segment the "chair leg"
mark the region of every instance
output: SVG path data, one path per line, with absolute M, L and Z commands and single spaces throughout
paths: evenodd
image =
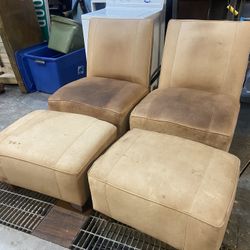
M 83 211 L 83 206 L 81 206 L 71 203 L 71 207 L 72 207 L 78 211 L 82 213 Z
M 8 184 L 8 186 L 10 189 L 10 191 L 15 192 L 16 192 L 17 188 L 18 187 L 14 186 L 13 185 L 6 182 L 4 182 L 7 186 Z

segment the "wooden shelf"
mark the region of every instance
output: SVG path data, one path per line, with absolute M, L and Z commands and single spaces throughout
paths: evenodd
M 4 47 L 4 45 L 0 36 L 0 84 L 17 84 L 17 81 L 13 71 L 12 68 L 9 58 Z
M 0 76 L 0 84 L 17 84 L 17 81 L 15 77 L 14 73 L 5 73 L 1 75 Z

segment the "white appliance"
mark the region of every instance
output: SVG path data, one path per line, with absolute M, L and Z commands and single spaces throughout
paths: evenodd
M 91 0 L 91 10 L 92 12 L 95 11 L 105 8 L 106 4 L 106 0 Z
M 88 42 L 89 20 L 92 18 L 97 18 L 130 19 L 145 19 L 149 18 L 153 19 L 154 23 L 154 36 L 152 58 L 152 62 L 151 75 L 155 72 L 160 65 L 163 51 L 165 34 L 165 22 L 166 4 L 166 0 L 106 0 L 106 8 L 96 11 L 81 15 L 83 30 L 84 38 L 86 53 L 87 55 Z

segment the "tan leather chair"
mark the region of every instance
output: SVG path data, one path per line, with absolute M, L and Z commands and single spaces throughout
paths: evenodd
M 83 114 L 91 116 L 111 123 L 117 126 L 119 135 L 122 135 L 129 128 L 129 116 L 131 111 L 134 107 L 149 91 L 149 78 L 150 74 L 152 42 L 153 24 L 151 20 L 130 20 L 92 19 L 90 23 L 88 56 L 87 73 L 87 77 L 71 83 L 61 88 L 49 98 L 49 109 L 57 111 L 62 111 Z
M 214 21 L 190 20 L 173 20 L 169 23 L 167 32 L 160 79 L 159 88 L 148 95 L 134 110 L 131 115 L 130 122 L 131 128 L 138 128 L 170 134 L 200 142 L 224 150 L 228 150 L 230 146 L 236 124 L 240 106 L 239 100 L 248 61 L 250 38 L 250 25 L 246 22 Z

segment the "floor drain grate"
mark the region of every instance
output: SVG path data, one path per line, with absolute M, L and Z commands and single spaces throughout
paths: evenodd
M 5 225 L 27 233 L 31 233 L 38 225 L 48 213 L 55 203 L 56 199 L 28 190 L 16 187 L 14 188 L 7 184 L 0 182 L 0 223 Z
M 79 250 L 140 250 L 168 250 L 173 249 L 165 244 L 133 229 L 113 220 L 104 218 L 100 214 L 96 214 L 89 217 L 82 227 L 79 233 L 73 242 L 70 249 Z

